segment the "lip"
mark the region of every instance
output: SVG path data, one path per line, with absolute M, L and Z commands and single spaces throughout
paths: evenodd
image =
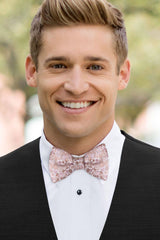
M 68 101 L 67 100 L 63 101 L 57 101 L 57 103 L 65 113 L 74 114 L 79 114 L 87 112 L 90 108 L 94 107 L 95 105 L 98 101 L 89 101 L 83 100 L 79 101 L 81 100 L 75 101 L 76 100 L 70 101 L 72 100 Z M 72 102 L 76 103 L 81 102 L 93 102 L 93 104 L 92 104 L 87 107 L 77 109 L 75 108 L 71 108 L 65 107 L 59 103 L 61 102 Z
M 75 100 L 70 99 L 60 100 L 62 99 L 57 99 L 56 102 L 71 102 L 69 103 L 74 102 L 74 103 L 87 102 L 96 102 L 100 99 L 94 100 L 96 99 L 92 99 L 88 100 L 84 99 L 80 100 L 82 99 L 77 100 L 73 99 Z

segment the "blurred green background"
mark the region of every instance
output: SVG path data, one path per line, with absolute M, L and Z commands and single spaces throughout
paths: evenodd
M 149 102 L 160 100 L 160 21 L 160 0 L 136 0 L 132 1 L 124 0 L 111 0 L 111 3 L 120 8 L 124 14 L 126 24 L 129 46 L 129 56 L 132 66 L 132 72 L 130 82 L 127 90 L 120 92 L 117 103 L 116 117 L 121 123 L 123 128 L 127 128 L 127 126 L 132 125 L 139 114 Z M 27 86 L 25 82 L 25 76 L 24 65 L 26 56 L 29 51 L 29 30 L 32 19 L 42 1 L 43 0 L 12 0 L 8 1 L 4 0 L 0 0 L 0 72 L 8 76 L 12 79 L 12 89 L 20 89 L 25 92 L 27 99 L 35 93 L 34 89 Z

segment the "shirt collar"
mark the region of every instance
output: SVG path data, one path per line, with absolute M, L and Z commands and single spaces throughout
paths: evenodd
M 120 130 L 116 122 L 115 121 L 111 130 L 107 135 L 98 145 L 103 144 L 105 144 L 106 147 L 108 152 L 109 157 L 109 161 L 112 165 L 116 164 L 116 159 L 119 159 L 121 154 L 122 149 L 125 137 L 121 134 Z M 48 169 L 48 165 L 50 153 L 52 149 L 53 145 L 47 140 L 43 131 L 40 141 L 40 153 L 42 165 L 44 166 L 47 171 L 49 171 Z M 76 156 L 75 154 L 74 156 Z

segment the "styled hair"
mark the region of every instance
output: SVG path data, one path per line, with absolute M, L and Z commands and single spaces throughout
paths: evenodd
M 117 71 L 119 72 L 121 66 L 124 62 L 127 56 L 128 52 L 128 48 L 126 32 L 123 16 L 120 10 L 119 10 L 106 0 L 45 0 L 42 4 L 34 18 L 31 25 L 30 36 L 30 52 L 33 62 L 38 70 L 38 58 L 42 45 L 42 34 L 43 30 L 47 27 L 62 26 L 72 26 L 80 24 L 93 25 L 102 25 L 110 28 L 113 34 L 113 47 L 115 54 L 117 58 Z

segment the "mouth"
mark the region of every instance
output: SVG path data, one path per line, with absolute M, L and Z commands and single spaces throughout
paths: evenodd
M 65 102 L 57 101 L 58 104 L 66 108 L 73 109 L 83 109 L 95 104 L 97 102 L 95 101 L 89 101 L 75 102 Z

